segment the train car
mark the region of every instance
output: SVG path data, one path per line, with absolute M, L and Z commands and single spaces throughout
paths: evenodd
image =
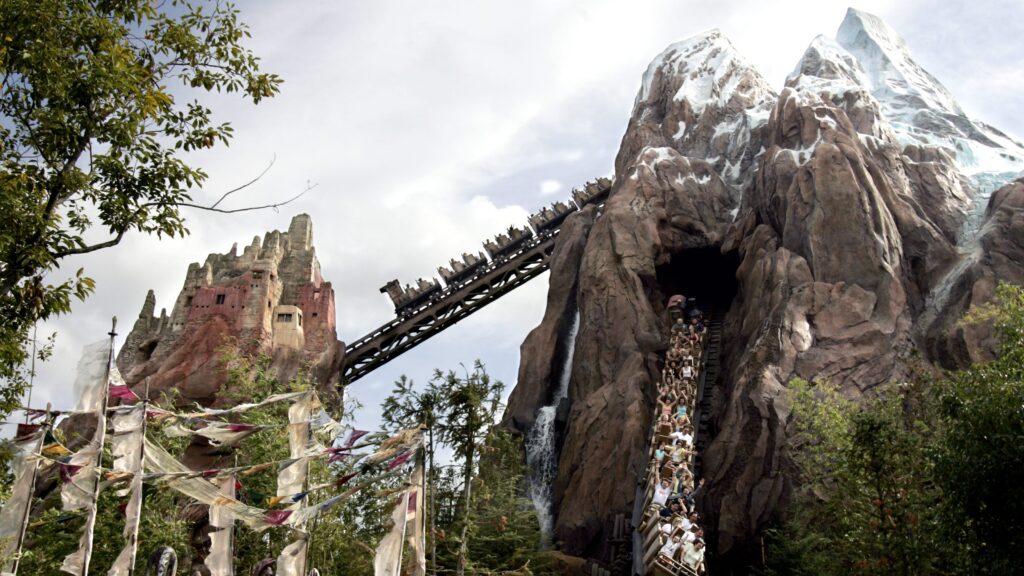
M 447 286 L 452 287 L 461 283 L 466 280 L 474 277 L 480 269 L 486 266 L 488 260 L 483 252 L 480 252 L 476 255 L 463 253 L 461 261 L 454 259 L 450 259 L 451 270 L 443 266 L 439 267 L 438 271 Z
M 578 209 L 574 203 L 566 204 L 560 201 L 552 204 L 551 208 L 545 207 L 537 213 L 529 217 L 529 223 L 539 235 L 553 230 L 559 226 L 570 214 Z
M 420 278 L 415 287 L 408 285 L 403 289 L 397 279 L 392 281 L 380 288 L 380 292 L 388 294 L 395 306 L 396 315 L 403 317 L 409 316 L 422 305 L 435 301 L 441 295 L 441 285 L 434 279 L 427 280 Z
M 600 203 L 607 199 L 611 189 L 611 180 L 607 178 L 599 178 L 593 182 L 587 182 L 582 190 L 573 189 L 572 196 L 573 200 L 578 207 L 582 208 L 586 205 L 592 203 Z
M 496 236 L 495 241 L 488 241 L 484 243 L 485 250 L 492 260 L 498 260 L 514 252 L 535 236 L 529 227 L 517 228 L 511 225 L 508 230 L 508 235 L 503 233 Z

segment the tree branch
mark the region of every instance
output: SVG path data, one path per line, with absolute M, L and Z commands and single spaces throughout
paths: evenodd
M 213 204 L 208 208 L 214 209 L 230 195 L 252 185 L 261 179 L 270 169 L 276 161 L 276 152 L 266 168 L 254 178 L 248 182 L 226 192 Z M 304 193 L 310 189 L 308 186 Z
M 221 201 L 209 206 L 200 205 L 189 203 L 178 203 L 178 206 L 193 208 L 208 211 L 228 214 L 272 208 L 275 209 L 288 204 L 296 200 L 304 195 L 311 190 L 318 186 L 318 184 L 311 184 L 307 182 L 307 187 L 299 193 L 282 202 L 275 203 L 258 206 L 252 206 L 233 209 L 225 209 L 216 207 Z
M 233 209 L 225 209 L 216 207 L 227 195 L 241 189 L 258 180 L 261 175 L 251 182 L 227 193 L 213 205 L 207 206 L 188 203 L 178 203 L 177 206 L 227 214 L 266 209 L 276 209 L 297 200 L 311 190 L 319 185 L 307 183 L 306 188 L 299 193 L 284 201 L 260 206 L 252 206 Z M 88 253 L 115 246 L 119 244 L 128 228 L 119 231 L 117 235 L 109 240 L 88 246 L 61 251 L 53 254 L 53 259 L 57 259 L 72 255 Z M 135 211 L 136 215 L 146 208 L 158 205 L 158 203 L 147 203 L 142 205 Z

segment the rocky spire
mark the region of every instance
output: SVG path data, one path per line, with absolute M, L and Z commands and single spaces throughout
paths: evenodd
M 669 147 L 687 157 L 708 161 L 733 190 L 736 196 L 747 180 L 756 155 L 761 150 L 760 131 L 764 126 L 776 95 L 767 82 L 717 28 L 670 45 L 650 63 L 644 74 L 631 119 L 616 161 L 616 173 L 622 175 L 644 147 Z
M 1024 170 L 1024 147 L 995 128 L 969 118 L 949 91 L 941 82 L 917 63 L 904 40 L 880 17 L 850 8 L 836 35 L 836 43 L 856 59 L 864 73 L 857 76 L 859 83 L 871 92 L 901 143 L 919 145 L 934 145 L 946 148 L 955 156 L 962 171 L 971 177 L 989 174 L 1005 174 L 995 185 L 1003 185 Z

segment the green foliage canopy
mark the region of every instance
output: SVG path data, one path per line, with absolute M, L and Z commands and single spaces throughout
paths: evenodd
M 279 92 L 280 78 L 260 71 L 258 58 L 241 44 L 250 34 L 232 3 L 171 0 L 0 0 L 0 211 L 4 216 L 0 221 L 0 412 L 10 411 L 25 387 L 28 332 L 33 323 L 70 310 L 72 298 L 85 299 L 95 286 L 81 269 L 64 280 L 51 280 L 65 258 L 114 246 L 130 231 L 173 237 L 188 233 L 180 208 L 191 205 L 190 190 L 202 185 L 208 175 L 186 161 L 183 154 L 228 142 L 232 135 L 231 125 L 214 123 L 211 110 L 194 97 L 210 91 L 237 93 L 256 103 Z
M 769 531 L 769 560 L 766 573 L 805 575 L 889 574 L 916 575 L 973 574 L 993 575 L 1017 573 L 1024 561 L 1024 291 L 1020 286 L 1000 285 L 995 303 L 972 311 L 964 321 L 991 323 L 1000 346 L 997 358 L 946 375 L 919 367 L 908 382 L 890 387 L 876 398 L 853 401 L 842 396 L 837 388 L 827 383 L 790 382 L 795 434 L 788 454 L 796 468 L 796 486 L 789 514 L 779 527 Z

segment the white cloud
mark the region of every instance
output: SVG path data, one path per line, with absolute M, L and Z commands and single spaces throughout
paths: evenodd
M 562 190 L 563 186 L 559 180 L 552 179 L 548 179 L 540 182 L 540 195 L 545 196 L 552 195 Z
M 217 118 L 232 122 L 236 136 L 231 146 L 193 156 L 211 176 L 208 190 L 196 199 L 212 198 L 259 172 L 275 153 L 278 160 L 269 174 L 235 202 L 260 203 L 294 194 L 309 180 L 320 184 L 312 193 L 281 210 L 234 215 L 190 214 L 191 237 L 170 241 L 133 235 L 122 246 L 68 262 L 69 271 L 83 265 L 98 280 L 97 294 L 68 315 L 39 328 L 59 331 L 57 355 L 41 368 L 35 400 L 65 407 L 79 346 L 103 337 L 117 314 L 123 342 L 149 288 L 155 288 L 159 307 L 171 305 L 182 283 L 187 265 L 275 228 L 284 229 L 295 212 L 313 214 L 315 241 L 325 277 L 333 283 L 337 296 L 339 338 L 350 341 L 391 318 L 392 306 L 376 289 L 392 278 L 410 282 L 462 252 L 479 250 L 480 242 L 538 209 L 537 183 L 555 199 L 592 177 L 609 174 L 644 68 L 666 45 L 709 28 L 720 27 L 773 84 L 778 87 L 815 34 L 834 34 L 846 10 L 845 2 L 743 1 L 694 6 L 669 0 L 636 1 L 472 3 L 449 0 L 415 3 L 386 0 L 370 3 L 315 0 L 305 3 L 247 2 L 241 15 L 252 27 L 251 47 L 261 55 L 263 67 L 284 77 L 281 95 L 254 108 L 224 94 L 209 100 Z M 968 2 L 865 0 L 860 7 L 880 14 L 908 39 L 911 49 L 966 107 L 1014 136 L 1024 134 L 1022 87 L 1021 3 L 1002 0 Z M 516 379 L 519 344 L 543 313 L 546 280 L 538 279 L 361 381 L 351 390 L 367 407 L 365 417 L 372 422 L 383 394 L 400 372 L 424 382 L 434 367 L 451 368 L 479 357 L 511 387 Z

